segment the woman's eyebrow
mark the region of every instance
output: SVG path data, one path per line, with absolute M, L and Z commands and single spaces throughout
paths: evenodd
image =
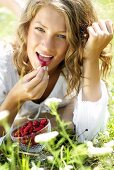
M 35 22 L 41 25 L 41 26 L 47 29 L 49 29 L 39 21 Z M 66 30 L 61 30 L 59 31 L 56 32 L 62 33 L 66 33 Z
M 47 27 L 43 25 L 40 21 L 35 22 L 37 23 L 46 28 L 47 28 Z

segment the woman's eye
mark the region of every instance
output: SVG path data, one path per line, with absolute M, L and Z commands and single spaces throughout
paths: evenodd
M 43 28 L 39 27 L 35 27 L 35 29 L 41 32 L 45 32 L 45 30 Z
M 58 34 L 57 37 L 62 39 L 66 39 L 66 36 L 61 34 Z

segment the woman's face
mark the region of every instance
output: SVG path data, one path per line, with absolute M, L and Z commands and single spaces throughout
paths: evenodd
M 45 6 L 40 9 L 33 20 L 32 20 L 28 31 L 27 44 L 27 51 L 28 57 L 33 68 L 36 69 L 40 66 L 43 65 L 48 65 L 49 72 L 50 71 L 52 71 L 56 69 L 59 64 L 63 61 L 66 53 L 68 49 L 68 43 L 66 39 L 66 26 L 65 19 L 63 14 L 58 12 L 54 7 L 50 6 Z

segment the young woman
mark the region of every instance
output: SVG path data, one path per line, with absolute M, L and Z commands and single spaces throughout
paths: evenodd
M 76 133 L 79 142 L 83 142 L 85 140 L 92 140 L 97 133 L 105 128 L 109 114 L 107 109 L 108 97 L 107 90 L 104 82 L 100 80 L 101 72 L 105 76 L 110 67 L 111 55 L 104 50 L 110 42 L 113 36 L 113 31 L 112 22 L 109 20 L 97 20 L 96 16 L 90 1 L 88 0 L 77 0 L 79 1 L 71 0 L 29 0 L 28 4 L 21 17 L 20 24 L 17 30 L 17 39 L 13 47 L 1 50 L 0 59 L 1 57 L 0 68 L 0 111 L 7 110 L 10 112 L 7 123 L 12 124 L 17 114 L 20 115 L 29 115 L 38 111 L 39 106 L 48 98 L 55 97 L 63 99 L 67 99 L 71 101 L 73 107 L 69 104 L 64 107 L 61 117 L 67 121 L 72 121 L 76 128 Z

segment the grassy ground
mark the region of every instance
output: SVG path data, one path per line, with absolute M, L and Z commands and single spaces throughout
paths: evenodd
M 45 169 L 64 170 L 76 169 L 79 170 L 92 170 L 90 169 L 99 170 L 113 170 L 114 168 L 114 153 L 110 154 L 106 153 L 99 156 L 100 155 L 93 156 L 89 154 L 88 153 L 87 145 L 78 145 L 76 141 L 74 140 L 74 136 L 69 132 L 66 133 L 64 130 L 64 125 L 60 126 L 61 131 L 60 135 L 56 140 L 52 141 L 46 146 L 47 150 L 45 150 L 46 156 L 44 153 L 40 153 L 40 158 L 39 156 L 33 157 L 27 156 L 24 154 L 19 154 L 19 152 L 18 148 L 16 144 L 11 145 L 11 141 L 7 141 L 5 145 L 3 145 L 0 149 L 0 170 L 29 170 L 29 169 L 33 170 L 37 170 L 37 167 L 45 167 Z M 108 124 L 108 128 L 106 134 L 100 134 L 97 140 L 96 139 L 93 143 L 94 146 L 101 148 L 103 147 L 104 143 L 108 142 L 114 139 L 114 85 L 114 70 L 113 68 L 114 64 L 114 60 L 112 63 L 112 71 L 108 80 L 109 84 L 110 98 L 109 104 L 109 108 L 111 115 L 111 116 L 110 120 Z M 8 10 L 5 8 L 0 8 L 0 39 L 4 39 L 5 36 L 7 40 L 8 39 L 12 39 L 15 28 L 17 22 L 17 18 Z M 93 0 L 94 5 L 98 12 L 99 18 L 103 18 L 105 19 L 109 18 L 113 20 L 114 22 L 114 0 Z M 46 155 L 51 155 L 54 159 L 50 161 L 48 156 L 47 156 Z M 114 47 L 113 48 L 113 56 L 114 54 Z M 114 46 L 114 42 L 113 41 L 113 46 Z M 113 147 L 113 152 L 114 152 L 114 148 Z M 42 160 L 45 159 L 45 161 Z M 68 167 L 69 164 L 69 169 Z M 67 167 L 66 169 L 64 168 Z

